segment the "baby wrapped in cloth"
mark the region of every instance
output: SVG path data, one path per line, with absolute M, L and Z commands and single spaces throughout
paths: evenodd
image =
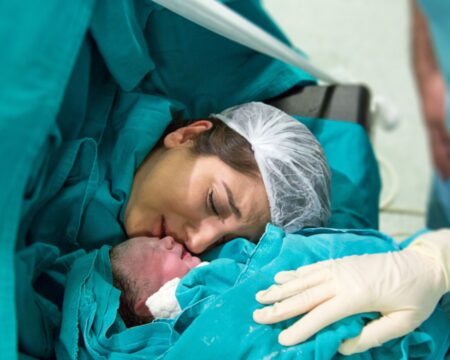
M 277 335 L 287 324 L 261 325 L 252 322 L 252 312 L 260 306 L 255 299 L 255 293 L 271 284 L 276 273 L 283 269 L 291 269 L 322 260 L 356 254 L 392 251 L 400 249 L 395 242 L 375 231 L 340 231 L 328 229 L 312 229 L 289 235 L 269 224 L 265 233 L 257 246 L 240 238 L 211 251 L 204 259 L 212 260 L 209 265 L 193 269 L 179 283 L 175 293 L 182 312 L 172 319 L 159 319 L 143 325 L 127 328 L 117 312 L 120 305 L 120 292 L 113 285 L 108 246 L 77 259 L 68 275 L 62 317 L 62 325 L 57 346 L 57 355 L 63 358 L 102 358 L 114 355 L 136 357 L 178 359 L 182 358 L 211 359 L 220 354 L 226 358 L 261 359 L 265 357 L 295 358 L 301 356 L 308 358 L 326 359 L 335 356 L 341 340 L 357 335 L 366 322 L 376 317 L 375 313 L 355 315 L 329 326 L 304 343 L 290 347 L 284 347 L 278 344 Z M 399 339 L 393 340 L 383 346 L 355 356 L 362 359 L 373 358 L 406 359 L 411 357 L 435 359 L 442 358 L 449 345 L 450 321 L 438 306 L 429 319 L 417 330 Z

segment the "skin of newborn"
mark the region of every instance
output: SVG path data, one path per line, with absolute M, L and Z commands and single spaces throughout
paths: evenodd
M 200 264 L 201 260 L 197 257 L 192 255 L 180 244 L 174 241 L 172 237 L 167 236 L 161 239 L 145 237 L 138 237 L 130 239 L 112 248 L 110 252 L 110 257 L 114 286 L 121 291 L 119 313 L 128 327 L 134 326 L 150 322 L 153 318 L 145 303 L 148 297 L 156 292 L 167 282 L 177 277 L 181 278 L 193 268 Z

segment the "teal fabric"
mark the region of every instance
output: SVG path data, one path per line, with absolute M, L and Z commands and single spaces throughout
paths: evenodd
M 36 243 L 16 253 L 15 266 L 15 275 L 20 286 L 16 287 L 17 320 L 19 325 L 18 340 L 19 350 L 24 354 L 40 359 L 46 359 L 54 357 L 55 351 L 55 340 L 58 336 L 61 325 L 61 310 L 64 294 L 67 274 L 76 259 L 85 255 L 85 250 L 80 250 L 61 257 L 58 247 L 42 243 Z
M 273 283 L 273 276 L 280 270 L 292 269 L 322 260 L 341 257 L 348 255 L 390 251 L 399 249 L 394 241 L 375 231 L 339 231 L 328 229 L 314 229 L 302 231 L 298 234 L 285 236 L 281 230 L 269 225 L 264 236 L 251 254 L 248 261 L 231 288 L 219 295 L 212 291 L 206 291 L 209 285 L 215 288 L 217 282 L 230 280 L 220 280 L 216 273 L 221 273 L 220 278 L 227 278 L 225 264 L 221 270 L 211 267 L 200 268 L 185 277 L 176 292 L 185 311 L 179 318 L 188 317 L 191 309 L 195 309 L 191 325 L 185 330 L 175 346 L 167 354 L 166 359 L 176 359 L 183 355 L 188 358 L 196 355 L 201 359 L 208 359 L 219 353 L 226 358 L 243 358 L 247 359 L 278 358 L 328 359 L 334 357 L 340 342 L 344 339 L 357 335 L 365 323 L 377 315 L 372 313 L 352 316 L 327 327 L 305 343 L 295 346 L 286 348 L 279 345 L 277 339 L 278 333 L 292 322 L 292 320 L 273 325 L 257 325 L 252 320 L 252 312 L 261 305 L 254 300 L 255 293 Z M 431 317 L 418 329 L 402 338 L 388 342 L 383 346 L 351 357 L 357 359 L 407 359 L 411 358 L 432 359 L 442 359 L 450 344 L 450 321 L 438 307 Z
M 61 5 L 61 1 L 49 0 L 44 3 L 29 0 L 19 2 L 9 1 L 0 1 L 0 38 L 3 48 L 0 58 L 0 190 L 0 205 L 2 212 L 0 223 L 0 323 L 0 355 L 7 360 L 17 358 L 17 331 L 15 297 L 14 252 L 20 221 L 23 202 L 29 177 L 34 171 L 33 167 L 42 160 L 53 144 L 46 139 L 54 123 L 74 62 L 88 26 L 94 5 L 94 0 L 82 0 Z
M 435 53 L 443 75 L 447 84 L 450 84 L 450 45 L 449 41 L 450 33 L 450 25 L 448 21 L 448 17 L 450 13 L 450 5 L 448 1 L 444 0 L 419 0 L 418 2 L 420 5 L 423 12 L 427 19 L 428 25 L 430 29 Z
M 159 8 L 152 12 L 148 20 L 146 32 L 150 53 L 156 68 L 146 76 L 141 85 L 144 91 L 168 95 L 172 98 L 181 102 L 187 107 L 187 116 L 193 118 L 203 117 L 236 104 L 251 101 L 268 99 L 284 92 L 296 84 L 310 84 L 314 82 L 313 78 L 304 72 L 230 41 L 170 12 Z M 289 42 L 265 12 L 259 0 L 226 1 L 229 7 L 243 15 L 248 19 L 262 27 L 284 42 Z M 185 37 L 189 33 L 189 40 Z
M 114 112 L 108 125 L 96 123 L 85 129 L 93 132 L 99 128 L 101 133 L 99 141 L 94 137 L 85 137 L 62 142 L 59 148 L 54 152 L 46 171 L 39 173 L 39 185 L 29 191 L 30 198 L 24 207 L 24 219 L 21 224 L 22 236 L 20 243 L 29 244 L 37 241 L 55 244 L 64 253 L 80 248 L 89 249 L 97 248 L 104 244 L 114 244 L 124 240 L 125 236 L 122 227 L 121 216 L 132 182 L 135 170 L 158 140 L 172 118 L 173 105 L 169 100 L 145 94 L 127 93 L 116 100 Z
M 450 22 L 448 21 L 450 16 L 450 3 L 445 0 L 420 0 L 419 2 L 427 20 L 431 34 L 434 50 L 443 76 L 447 86 L 447 130 L 450 134 L 450 102 L 449 104 L 450 95 Z M 427 223 L 428 227 L 435 229 L 442 227 L 450 227 L 450 179 L 442 179 L 438 173 L 434 173 L 427 217 Z
M 53 319 L 43 315 L 41 331 L 34 334 L 37 338 L 29 338 L 33 329 L 25 329 L 29 347 L 35 351 L 32 355 L 37 356 L 50 351 L 52 342 L 56 343 L 58 358 L 85 358 L 208 359 L 215 358 L 218 354 L 227 359 L 295 358 L 320 359 L 340 358 L 336 350 L 343 339 L 357 335 L 365 323 L 378 315 L 373 313 L 352 316 L 327 327 L 305 343 L 288 348 L 278 345 L 277 336 L 292 320 L 273 325 L 260 325 L 253 322 L 251 313 L 260 306 L 254 299 L 255 293 L 271 284 L 276 273 L 283 269 L 292 269 L 322 260 L 349 255 L 399 250 L 399 246 L 391 239 L 375 231 L 342 231 L 323 228 L 304 230 L 297 234 L 286 235 L 278 228 L 268 225 L 261 241 L 256 245 L 242 239 L 237 239 L 211 251 L 205 258 L 212 261 L 209 265 L 192 270 L 181 282 L 177 290 L 177 297 L 183 310 L 175 320 L 156 320 L 149 324 L 127 329 L 117 313 L 121 293 L 111 285 L 112 280 L 108 245 L 87 254 L 82 251 L 55 260 L 57 249 L 51 245 L 37 244 L 19 253 L 20 267 L 34 270 L 35 284 L 40 284 L 40 295 L 30 297 L 45 315 L 54 314 Z M 450 321 L 438 307 L 428 320 L 413 332 L 399 339 L 390 341 L 383 346 L 351 357 L 355 359 L 442 359 L 450 344 Z M 65 283 L 64 304 L 53 305 L 49 302 L 50 294 L 43 285 Z M 60 276 L 63 266 L 70 270 L 64 279 Z M 55 331 L 59 318 L 63 319 L 60 331 Z
M 339 121 L 331 121 L 316 119 L 297 118 L 310 129 L 320 142 L 323 148 L 332 173 L 331 190 L 331 216 L 327 225 L 332 228 L 347 229 L 360 229 L 365 228 L 378 229 L 379 212 L 378 207 L 381 188 L 381 183 L 378 165 L 367 134 L 363 128 L 357 124 Z
M 49 0 L 37 2 L 27 0 L 23 2 L 0 2 L 0 38 L 5 49 L 0 58 L 0 183 L 0 206 L 4 209 L 0 224 L 0 314 L 0 353 L 6 358 L 17 358 L 17 343 L 22 356 L 52 357 L 52 341 L 44 340 L 38 334 L 55 338 L 65 278 L 71 262 L 84 250 L 88 251 L 106 244 L 113 245 L 125 239 L 122 217 L 135 170 L 157 141 L 172 119 L 201 117 L 239 103 L 274 97 L 296 85 L 313 83 L 314 79 L 305 73 L 213 34 L 149 2 L 127 0 L 107 1 L 84 0 L 69 4 Z M 367 175 L 360 175 L 368 168 L 353 169 L 341 157 L 347 158 L 346 151 L 338 152 L 336 147 L 347 128 L 336 126 L 342 134 L 337 138 L 322 125 L 318 127 L 331 149 L 327 154 L 333 167 L 344 175 L 334 177 L 333 209 L 341 213 L 331 225 L 336 227 L 377 226 L 377 222 L 360 203 L 347 203 L 341 208 L 338 203 L 344 200 L 343 190 L 350 183 L 354 190 Z M 257 0 L 236 0 L 225 3 L 283 40 L 287 41 Z M 367 138 L 359 134 L 365 150 L 358 161 L 372 160 Z M 42 296 L 32 285 L 40 289 L 42 278 L 51 279 Z M 379 196 L 376 181 L 365 190 Z M 348 130 L 355 134 L 363 132 L 352 125 Z M 58 268 L 50 273 L 44 270 L 53 264 Z M 21 260 L 21 256 L 36 256 L 35 260 Z

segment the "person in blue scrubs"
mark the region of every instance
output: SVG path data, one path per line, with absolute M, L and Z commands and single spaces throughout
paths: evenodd
M 429 203 L 427 222 L 427 226 L 433 229 L 450 226 L 450 111 L 448 101 L 449 97 L 450 71 L 450 27 L 448 23 L 450 15 L 450 5 L 442 1 L 432 0 L 434 1 L 421 1 L 413 6 L 413 56 L 414 72 L 416 77 L 425 126 L 428 134 L 430 149 L 435 169 Z
M 328 325 L 348 316 L 366 311 L 377 311 L 382 314 L 379 318 L 368 323 L 358 335 L 343 342 L 338 351 L 348 356 L 380 345 L 413 330 L 429 317 L 441 298 L 441 306 L 450 317 L 450 230 L 446 229 L 427 233 L 401 251 L 393 253 L 349 257 L 339 260 L 330 260 L 288 272 L 281 272 L 274 278 L 277 284 L 257 294 L 257 300 L 269 306 L 254 313 L 255 321 L 268 324 L 277 322 L 302 314 L 307 314 L 294 324 L 280 333 L 279 342 L 284 345 L 291 345 L 303 342 Z M 450 117 L 448 88 L 450 83 L 450 3 L 445 0 L 426 0 L 413 3 L 413 31 L 414 67 L 435 169 L 426 225 L 433 230 L 450 226 Z

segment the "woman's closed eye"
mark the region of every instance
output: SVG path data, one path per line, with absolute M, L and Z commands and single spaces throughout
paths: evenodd
M 208 194 L 208 199 L 209 207 L 213 212 L 216 216 L 220 216 L 220 215 L 215 202 L 214 199 L 214 191 L 211 189 Z

